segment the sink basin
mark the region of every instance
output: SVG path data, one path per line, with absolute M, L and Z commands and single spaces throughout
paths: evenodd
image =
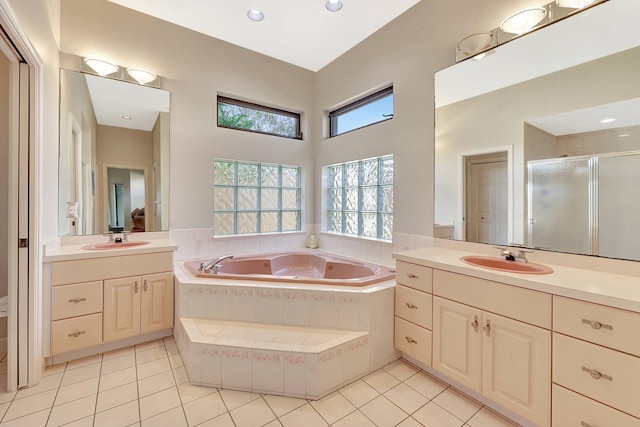
M 553 273 L 553 269 L 541 264 L 530 262 L 523 263 L 521 262 L 511 261 L 500 258 L 487 256 L 465 256 L 459 259 L 464 263 L 479 267 L 513 273 L 530 274 L 548 274 Z
M 124 242 L 111 242 L 95 244 L 87 245 L 81 247 L 81 249 L 88 250 L 112 250 L 130 248 L 145 245 L 151 243 L 147 241 L 126 241 Z

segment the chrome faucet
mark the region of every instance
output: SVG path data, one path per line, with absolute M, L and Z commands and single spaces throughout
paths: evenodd
M 213 274 L 217 274 L 219 270 L 222 266 L 218 265 L 221 262 L 226 259 L 232 259 L 234 255 L 225 255 L 227 256 L 222 256 L 205 263 L 204 262 L 200 263 L 199 270 L 200 271 L 205 273 L 209 273 L 213 267 Z
M 496 249 L 500 249 L 500 253 L 499 257 L 506 260 L 525 263 L 528 262 L 526 257 L 526 253 L 530 253 L 534 252 L 530 250 L 525 250 L 521 248 L 516 248 L 518 252 L 512 251 L 506 247 L 496 247 Z

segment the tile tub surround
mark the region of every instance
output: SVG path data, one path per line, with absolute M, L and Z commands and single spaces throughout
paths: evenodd
M 175 334 L 186 365 L 194 370 L 190 376 L 198 377 L 198 364 L 189 359 L 194 352 L 201 358 L 203 350 L 208 358 L 217 356 L 206 352 L 212 352 L 220 343 L 215 341 L 221 337 L 208 337 L 200 331 L 187 333 L 187 325 L 194 331 L 193 321 L 204 320 L 236 323 L 236 335 L 225 335 L 224 346 L 236 349 L 235 363 L 251 372 L 255 339 L 251 337 L 259 330 L 263 337 L 259 349 L 267 352 L 254 357 L 270 359 L 279 370 L 280 368 L 270 351 L 287 351 L 298 355 L 282 355 L 280 363 L 301 364 L 303 360 L 306 367 L 305 378 L 318 378 L 317 388 L 291 390 L 279 392 L 279 386 L 273 393 L 308 398 L 321 396 L 398 358 L 400 354 L 393 347 L 393 323 L 394 281 L 381 282 L 367 287 L 353 288 L 346 287 L 332 288 L 327 286 L 228 280 L 220 281 L 195 277 L 180 262 L 176 266 L 176 325 Z M 336 336 L 350 336 L 344 341 L 332 338 L 330 347 L 295 349 L 300 332 L 310 334 L 321 334 L 329 331 Z M 324 363 L 331 363 L 342 376 L 332 379 L 317 373 L 325 367 Z M 262 386 L 248 385 L 248 380 L 233 387 L 240 390 L 259 390 Z M 289 335 L 288 339 L 274 344 L 275 335 L 269 342 L 268 335 L 279 332 L 281 337 Z M 201 322 L 201 330 L 218 328 L 218 324 Z M 208 349 L 193 350 L 193 346 L 203 346 L 207 344 Z M 220 352 L 218 347 L 218 357 L 231 357 Z M 211 385 L 220 386 L 214 381 Z M 357 362 L 353 357 L 357 353 Z M 222 386 L 226 388 L 222 377 Z

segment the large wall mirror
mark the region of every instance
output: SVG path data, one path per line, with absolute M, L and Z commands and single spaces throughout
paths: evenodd
M 611 0 L 500 46 L 480 60 L 470 59 L 436 73 L 435 184 L 434 214 L 437 231 L 455 239 L 501 245 L 516 244 L 553 251 L 640 260 L 640 228 L 637 224 L 640 213 L 640 34 L 636 27 L 640 19 L 640 3 L 636 0 Z
M 169 230 L 169 115 L 170 97 L 168 91 L 98 76 L 62 69 L 60 75 L 59 220 L 58 235 L 66 236 L 128 231 L 135 232 Z

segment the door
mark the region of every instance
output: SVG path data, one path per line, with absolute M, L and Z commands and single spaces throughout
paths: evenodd
M 508 180 L 507 153 L 493 153 L 495 154 L 470 157 L 466 159 L 466 207 L 467 241 L 508 245 Z
M 482 323 L 482 312 L 474 308 L 437 297 L 434 297 L 433 314 L 433 362 L 432 367 L 443 374 L 479 393 L 481 392 L 482 370 L 482 335 L 480 330 Z
M 173 274 L 169 272 L 142 276 L 141 315 L 141 333 L 145 333 L 174 327 L 173 326 L 173 319 L 174 285 Z
M 124 278 L 107 280 L 104 281 L 104 287 L 103 336 L 104 342 L 112 341 L 137 335 L 140 333 L 140 286 L 141 278 L 137 276 Z
M 551 360 L 551 332 L 534 326 L 493 314 L 484 312 L 483 316 L 483 355 L 484 359 L 482 395 L 541 426 L 548 426 L 550 414 Z

